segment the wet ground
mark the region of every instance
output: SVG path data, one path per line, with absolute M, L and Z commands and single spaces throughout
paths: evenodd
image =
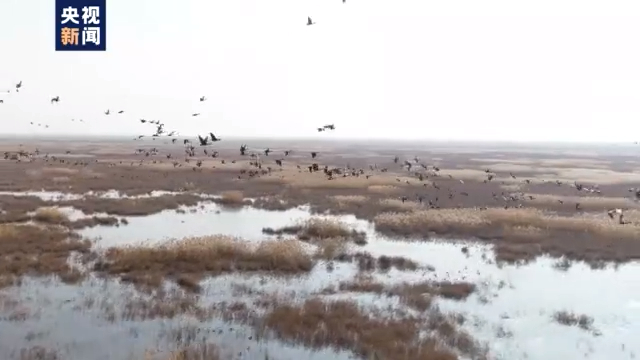
M 462 241 L 441 241 L 409 242 L 377 235 L 369 222 L 348 215 L 334 217 L 367 234 L 367 245 L 350 245 L 350 251 L 368 252 L 373 256 L 400 256 L 416 261 L 421 267 L 414 271 L 392 269 L 386 272 L 371 272 L 374 281 L 386 284 L 429 280 L 474 283 L 478 290 L 464 301 L 436 298 L 436 304 L 444 312 L 463 315 L 466 320 L 462 326 L 476 338 L 488 346 L 491 359 L 631 359 L 640 353 L 640 283 L 638 277 L 640 265 L 634 263 L 594 270 L 583 264 L 542 258 L 524 265 L 495 264 L 490 246 Z M 320 351 L 258 335 L 253 327 L 217 317 L 199 321 L 185 316 L 139 320 L 130 308 L 132 301 L 146 296 L 127 284 L 92 276 L 79 285 L 65 285 L 54 279 L 25 279 L 19 287 L 0 289 L 0 359 L 19 359 L 21 349 L 37 346 L 56 350 L 62 359 L 118 359 L 143 358 L 147 349 L 170 350 L 186 338 L 210 340 L 220 345 L 224 353 L 239 359 L 349 359 L 352 354 L 326 349 Z M 149 216 L 127 217 L 128 224 L 120 226 L 98 226 L 81 230 L 80 235 L 95 240 L 95 248 L 102 248 L 145 243 L 151 246 L 170 239 L 213 234 L 233 235 L 252 241 L 275 241 L 276 237 L 263 235 L 262 228 L 277 228 L 302 222 L 312 216 L 304 206 L 284 211 L 267 211 L 244 206 L 233 210 L 209 201 L 195 206 L 168 210 Z M 205 279 L 201 284 L 203 289 L 197 300 L 203 306 L 241 302 L 250 307 L 267 293 L 299 304 L 312 296 L 354 300 L 367 309 L 393 315 L 398 308 L 413 313 L 397 297 L 370 293 L 326 292 L 341 282 L 352 280 L 360 273 L 356 264 L 336 262 L 329 267 L 322 261 L 308 274 L 292 277 L 269 277 L 265 275 L 231 274 Z M 588 327 L 561 325 L 553 318 L 560 310 L 585 315 L 593 320 Z M 70 195 L 59 193 L 31 192 L 44 200 L 68 199 Z M 81 211 L 66 207 L 63 211 L 75 219 L 85 216 Z M 119 197 L 114 191 L 99 196 Z M 161 192 L 146 196 L 161 196 Z

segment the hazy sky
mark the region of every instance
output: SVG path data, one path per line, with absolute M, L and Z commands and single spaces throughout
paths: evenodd
M 0 94 L 1 133 L 143 134 L 154 130 L 139 123 L 138 118 L 163 120 L 168 130 L 175 129 L 184 134 L 213 131 L 221 136 L 283 136 L 466 139 L 487 139 L 599 141 L 640 141 L 640 0 L 347 0 L 346 5 L 339 0 L 108 0 L 107 52 L 54 52 L 54 0 L 0 0 L 0 90 L 12 88 L 22 79 L 21 93 Z M 315 127 L 327 123 L 336 123 L 335 132 L 317 134 Z M 49 129 L 32 127 L 29 121 L 51 124 Z M 124 114 L 103 115 L 104 110 L 125 110 Z M 48 99 L 59 94 L 61 103 L 51 105 Z M 306 27 L 306 16 L 311 16 L 318 24 Z M 85 120 L 84 124 L 71 123 L 71 118 Z M 197 101 L 204 94 L 209 101 Z

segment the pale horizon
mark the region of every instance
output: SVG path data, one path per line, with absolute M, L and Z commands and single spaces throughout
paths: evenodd
M 3 125 L 0 136 L 132 136 L 153 133 L 154 127 L 139 123 L 139 118 L 163 120 L 167 131 L 178 130 L 183 137 L 212 132 L 222 138 L 285 138 L 431 141 L 605 143 L 632 143 L 640 139 L 637 131 L 640 118 L 640 48 L 635 46 L 640 29 L 640 3 L 632 1 L 599 1 L 549 0 L 526 3 L 495 1 L 422 2 L 417 0 L 383 1 L 338 0 L 303 3 L 292 0 L 216 2 L 185 0 L 177 7 L 175 2 L 107 0 L 107 52 L 54 52 L 54 0 L 7 0 L 0 3 L 0 40 L 5 54 L 0 72 L 0 91 L 12 88 L 12 94 L 1 93 L 0 115 Z M 317 126 L 334 123 L 336 131 L 317 133 Z M 49 99 L 59 94 L 61 103 L 51 105 Z M 13 87 L 22 79 L 23 87 L 17 95 Z M 311 16 L 317 25 L 305 26 L 307 16 Z M 31 126 L 30 122 L 48 124 L 49 128 Z M 204 94 L 208 101 L 197 101 Z

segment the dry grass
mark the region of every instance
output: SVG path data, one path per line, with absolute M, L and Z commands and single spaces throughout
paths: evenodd
M 458 358 L 454 352 L 440 346 L 435 338 L 420 336 L 421 321 L 415 318 L 393 319 L 382 319 L 361 310 L 355 303 L 346 301 L 326 302 L 316 299 L 309 299 L 302 306 L 282 305 L 276 307 L 265 315 L 261 330 L 272 334 L 285 341 L 300 343 L 315 349 L 327 347 L 353 351 L 357 357 L 374 359 L 399 360 L 411 359 L 418 360 L 454 360 Z
M 39 346 L 33 346 L 33 347 L 21 349 L 19 353 L 19 360 L 57 360 L 61 359 L 57 351 L 49 349 Z
M 219 203 L 226 206 L 242 206 L 244 203 L 244 196 L 242 192 L 240 191 L 234 190 L 236 191 L 226 191 L 221 194 L 221 198 L 218 200 L 218 204 Z
M 140 216 L 154 214 L 166 210 L 173 210 L 177 209 L 181 206 L 193 206 L 204 200 L 201 197 L 189 194 L 180 194 L 178 195 L 166 195 L 154 197 L 117 199 L 89 196 L 79 200 L 62 201 L 57 205 L 62 206 L 70 206 L 82 211 L 86 214 L 105 213 L 109 215 L 130 216 Z
M 292 274 L 310 271 L 315 263 L 299 241 L 293 240 L 266 241 L 256 244 L 227 236 L 207 236 L 190 238 L 177 241 L 172 241 L 157 247 L 134 246 L 130 247 L 109 249 L 106 255 L 106 261 L 98 263 L 96 270 L 119 276 L 123 279 L 142 285 L 157 287 L 161 285 L 163 279 L 173 280 L 186 289 L 193 291 L 199 291 L 198 281 L 205 276 L 212 276 L 235 271 L 264 271 L 276 274 Z
M 393 268 L 403 271 L 413 271 L 420 268 L 419 264 L 412 260 L 401 256 L 390 256 L 382 255 L 377 258 L 366 252 L 358 252 L 351 255 L 343 251 L 341 252 L 334 252 L 332 257 L 323 257 L 326 259 L 344 262 L 356 262 L 360 271 L 362 272 L 378 270 L 382 272 L 386 272 Z
M 17 282 L 23 276 L 39 276 L 58 275 L 64 282 L 76 282 L 82 278 L 82 274 L 69 266 L 68 259 L 72 252 L 78 252 L 82 254 L 88 254 L 91 244 L 87 241 L 79 241 L 74 235 L 63 228 L 51 226 L 46 227 L 33 225 L 0 224 L 0 253 L 2 257 L 0 264 L 0 279 L 0 283 L 8 284 Z
M 359 276 L 353 281 L 341 282 L 339 285 L 339 291 L 362 292 L 370 292 L 388 296 L 398 296 L 403 304 L 421 312 L 428 310 L 431 306 L 433 297 L 437 296 L 449 299 L 458 300 L 464 300 L 476 290 L 476 286 L 473 283 L 463 282 L 454 283 L 450 282 L 440 282 L 426 281 L 418 283 L 406 283 L 389 286 L 375 281 L 370 276 Z
M 528 208 L 514 209 L 492 208 L 483 211 L 475 209 L 432 209 L 407 213 L 387 213 L 376 216 L 375 221 L 376 229 L 381 231 L 409 235 L 417 235 L 435 232 L 440 234 L 455 233 L 472 234 L 483 229 L 527 228 L 527 234 L 531 234 L 531 228 L 536 228 L 548 231 L 563 231 L 585 233 L 604 239 L 637 239 L 640 235 L 640 225 L 630 224 L 623 226 L 610 219 L 605 215 L 599 216 L 582 215 L 570 216 L 562 216 L 550 214 L 540 210 Z
M 53 224 L 61 224 L 69 222 L 69 219 L 67 215 L 58 209 L 54 207 L 44 207 L 42 208 L 38 208 L 35 213 L 33 217 L 34 220 L 42 223 Z
M 583 314 L 579 315 L 571 312 L 565 311 L 558 311 L 553 314 L 553 318 L 557 323 L 568 326 L 577 326 L 582 329 L 589 331 L 593 330 L 593 318 Z
M 172 353 L 165 360 L 222 360 L 218 346 L 212 343 L 198 343 L 200 344 L 186 346 L 181 349 L 170 352 Z
M 580 203 L 581 209 L 588 211 L 602 211 L 614 208 L 621 208 L 638 207 L 638 205 L 630 199 L 621 197 L 606 197 L 584 196 L 565 196 L 546 194 L 526 194 L 528 204 L 544 206 L 546 207 L 557 206 L 561 201 L 568 204 L 572 204 Z M 532 195 L 533 199 L 527 198 Z
M 271 235 L 296 235 L 300 240 L 320 245 L 325 242 L 327 247 L 335 247 L 334 245 L 341 243 L 352 242 L 358 245 L 362 245 L 366 244 L 366 233 L 357 231 L 353 229 L 346 223 L 335 219 L 317 217 L 313 217 L 303 221 L 296 225 L 283 227 L 279 229 L 263 228 L 261 232 Z
M 345 209 L 349 209 L 355 206 L 360 206 L 365 205 L 369 198 L 365 196 L 361 195 L 336 195 L 331 197 L 331 199 L 337 209 L 338 210 Z

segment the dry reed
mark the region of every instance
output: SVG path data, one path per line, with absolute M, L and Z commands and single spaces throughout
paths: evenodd
M 301 243 L 295 240 L 284 240 L 264 241 L 256 244 L 232 237 L 218 236 L 195 237 L 172 241 L 157 247 L 136 246 L 109 249 L 106 255 L 106 261 L 100 263 L 97 269 L 141 285 L 159 286 L 165 278 L 173 280 L 188 290 L 199 291 L 198 280 L 205 276 L 212 276 L 235 271 L 266 271 L 271 273 L 290 274 L 310 271 L 314 264 L 310 254 L 304 249 Z

